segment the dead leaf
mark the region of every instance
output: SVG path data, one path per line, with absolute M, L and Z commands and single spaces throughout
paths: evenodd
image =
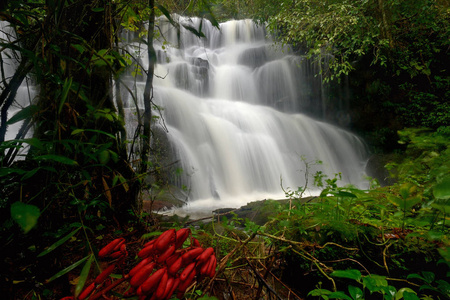
M 104 194 L 107 199 L 108 199 L 109 205 L 111 208 L 112 206 L 112 197 L 110 189 L 104 177 L 102 177 L 102 179 L 104 190 Z

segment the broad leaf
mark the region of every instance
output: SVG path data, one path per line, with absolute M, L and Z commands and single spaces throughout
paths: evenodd
M 79 44 L 71 44 L 71 46 L 81 53 L 81 54 L 85 52 L 86 50 L 86 49 L 83 45 Z
M 442 293 L 444 295 L 450 295 L 450 283 L 444 280 L 437 280 L 438 288 Z
M 435 198 L 440 199 L 449 199 L 450 197 L 450 176 L 446 176 L 442 181 L 434 186 L 433 190 L 433 194 Z
M 334 292 L 328 295 L 329 299 L 338 299 L 351 300 L 353 299 L 349 297 L 349 296 L 344 293 L 340 291 L 336 291 L 338 292 Z
M 28 233 L 37 223 L 38 219 L 40 216 L 40 212 L 39 208 L 33 205 L 26 204 L 18 201 L 11 205 L 11 216 L 15 222 L 17 222 L 22 229 L 23 229 L 24 233 Z
M 450 214 L 450 206 L 449 199 L 445 199 L 447 200 L 442 200 L 438 202 L 432 203 L 431 206 L 432 207 L 441 211 L 445 214 Z
M 403 299 L 408 300 L 420 300 L 420 299 L 416 294 L 412 292 L 407 292 L 407 291 L 403 293 Z
M 406 183 L 402 184 L 399 190 L 400 195 L 405 199 L 410 197 L 414 192 L 417 188 L 416 186 L 410 183 Z
M 330 290 L 324 289 L 315 289 L 311 291 L 308 294 L 308 296 L 319 296 L 328 295 L 332 293 Z
M 406 198 L 397 197 L 391 194 L 390 194 L 388 195 L 387 196 L 388 200 L 390 201 L 397 206 L 400 207 L 401 210 L 405 211 L 409 211 L 415 205 L 419 203 L 422 199 L 420 196 L 417 196 Z
M 388 283 L 385 276 L 375 275 L 377 274 L 372 274 L 363 278 L 363 286 L 368 289 L 370 293 L 377 292 L 388 286 Z
M 364 295 L 361 289 L 352 285 L 349 285 L 348 288 L 349 293 L 354 300 L 357 300 L 364 299 Z
M 407 279 L 415 278 L 423 280 L 425 282 L 430 283 L 435 280 L 435 275 L 433 272 L 423 271 L 422 274 L 424 276 L 422 276 L 418 274 L 409 274 L 407 277 Z
M 337 270 L 331 273 L 330 275 L 335 277 L 353 279 L 358 281 L 360 280 L 362 276 L 360 272 L 360 271 L 354 269 L 351 269 L 347 270 Z
M 390 286 L 386 286 L 388 287 L 383 287 L 383 290 L 385 293 L 384 299 L 394 299 L 395 296 L 397 291 L 395 288 L 396 287 Z
M 337 197 L 354 198 L 358 197 L 354 194 L 350 192 L 342 191 L 338 191 L 336 192 L 331 192 L 329 193 Z
M 398 300 L 402 298 L 409 300 L 419 300 L 419 299 L 416 294 L 416 292 L 409 288 L 401 288 L 400 291 L 399 289 L 395 295 L 395 300 Z

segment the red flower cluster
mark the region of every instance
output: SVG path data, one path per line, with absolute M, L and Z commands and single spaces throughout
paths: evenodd
M 170 299 L 174 293 L 181 299 L 188 288 L 195 281 L 208 277 L 212 278 L 215 274 L 217 261 L 212 247 L 204 249 L 195 238 L 191 238 L 191 246 L 183 248 L 184 243 L 190 235 L 190 229 L 185 228 L 179 230 L 171 229 L 164 232 L 157 238 L 146 243 L 142 249 L 138 252 L 138 256 L 141 260 L 129 273 L 123 276 L 122 280 L 117 280 L 115 284 L 110 281 L 106 288 L 102 283 L 106 281 L 115 269 L 121 267 L 128 254 L 124 237 L 115 239 L 99 251 L 99 258 L 112 258 L 115 262 L 111 264 L 100 273 L 93 282 L 80 293 L 78 300 L 95 299 L 108 291 L 127 279 L 131 287 L 126 292 L 124 296 L 129 297 L 137 295 L 141 299 L 159 300 Z M 101 287 L 101 291 L 94 293 Z

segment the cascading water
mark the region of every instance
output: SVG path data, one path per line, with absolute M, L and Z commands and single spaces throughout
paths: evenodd
M 306 80 L 311 77 L 311 66 L 285 49 L 281 49 L 268 39 L 264 28 L 248 20 L 232 21 L 220 24 L 220 31 L 205 22 L 202 27 L 207 39 L 200 39 L 182 27 L 179 41 L 175 29 L 167 22 L 160 20 L 161 35 L 170 43 L 156 43 L 158 61 L 154 83 L 154 103 L 163 108 L 160 113 L 165 125 L 173 161 L 178 160 L 183 172 L 177 183 L 188 188 L 189 205 L 183 210 L 209 209 L 241 206 L 252 200 L 284 196 L 280 184 L 282 179 L 283 187 L 297 188 L 305 185 L 303 157 L 308 161 L 320 160 L 324 164 L 317 166 L 311 163 L 310 175 L 320 170 L 331 179 L 337 173 L 342 173 L 342 184 L 349 183 L 360 185 L 363 181 L 364 165 L 366 150 L 363 142 L 353 134 L 332 125 L 318 121 L 301 113 L 312 105 L 321 106 L 323 93 L 312 89 L 313 83 Z M 139 107 L 143 108 L 142 97 L 145 78 L 134 82 Z M 138 44 L 131 44 L 130 51 L 135 51 L 146 70 L 147 64 L 146 49 L 137 50 Z M 199 28 L 199 19 L 180 18 L 180 22 L 188 22 L 195 28 Z M 131 88 L 134 78 L 127 78 Z M 132 105 L 128 108 L 133 111 Z
M 8 112 L 8 120 L 23 108 L 30 105 L 35 95 L 35 87 L 28 84 L 29 78 L 26 78 L 19 87 L 14 101 L 10 107 L 2 114 Z M 4 77 L 1 77 L 0 86 L 0 91 L 4 90 L 6 86 L 10 81 L 14 74 L 18 65 L 20 59 L 20 55 L 18 52 L 8 49 L 4 49 L 0 52 Z M 5 21 L 0 21 L 0 42 L 6 44 L 15 40 L 15 34 L 13 28 Z M 5 140 L 10 140 L 15 138 L 23 122 L 16 122 L 8 126 L 8 130 L 6 131 Z

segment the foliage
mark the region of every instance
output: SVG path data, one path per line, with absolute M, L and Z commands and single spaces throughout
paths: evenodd
M 270 30 L 283 43 L 291 45 L 300 55 L 304 55 L 315 61 L 320 67 L 321 77 L 324 81 L 348 79 L 353 95 L 350 106 L 353 112 L 353 128 L 367 137 L 373 136 L 371 143 L 385 150 L 392 151 L 392 142 L 396 141 L 395 132 L 404 127 L 429 127 L 434 129 L 449 125 L 448 101 L 449 63 L 449 20 L 448 1 L 442 0 L 401 1 L 393 0 L 372 0 L 358 1 L 336 0 L 318 1 L 312 0 L 282 1 L 277 11 L 272 11 L 268 24 Z
M 339 0 L 321 1 L 302 0 L 294 2 L 290 5 L 282 2 L 279 14 L 275 15 L 270 21 L 271 28 L 280 32 L 282 40 L 286 43 L 307 47 L 308 55 L 332 55 L 333 59 L 330 63 L 328 73 L 331 79 L 338 77 L 342 74 L 348 74 L 353 68 L 352 62 L 366 55 L 370 56 L 371 64 L 389 68 L 390 72 L 398 76 L 404 72 L 414 77 L 420 74 L 429 76 L 437 58 L 436 54 L 442 52 L 448 45 L 448 32 L 445 25 L 448 17 L 444 2 L 424 0 L 418 1 L 397 1 L 393 0 L 371 1 L 353 1 Z
M 448 144 L 446 129 L 442 127 L 441 131 L 407 130 L 401 133 L 403 142 L 409 142 L 406 159 L 396 165 L 396 175 L 400 182 L 392 186 L 367 190 L 338 186 L 339 177 L 328 179 L 319 174 L 310 174 L 311 178 L 320 178 L 315 183 L 323 186 L 322 194 L 309 200 L 296 198 L 307 187 L 301 187 L 297 191 L 285 190 L 288 202 L 269 201 L 264 203 L 264 210 L 272 211 L 272 218 L 262 226 L 248 220 L 242 221 L 248 236 L 255 233 L 264 238 L 265 247 L 274 247 L 285 261 L 280 277 L 296 288 L 295 292 L 328 299 L 364 299 L 380 293 L 385 299 L 417 299 L 421 298 L 440 299 L 448 294 L 448 271 L 449 261 L 448 250 L 450 246 L 447 201 L 449 197 Z M 295 284 L 301 280 L 318 287 L 313 290 L 307 290 Z M 240 219 L 223 220 L 231 225 Z M 268 263 L 263 254 L 259 259 Z M 409 281 L 418 279 L 420 284 Z M 225 232 L 234 232 L 232 227 Z M 223 221 L 220 226 L 227 228 Z
M 2 277 L 8 280 L 1 283 L 1 290 L 26 289 L 28 285 L 38 298 L 44 284 L 55 282 L 84 263 L 82 277 L 86 278 L 93 259 L 92 233 L 118 222 L 136 219 L 136 215 L 121 213 L 130 210 L 140 211 L 141 206 L 138 198 L 141 181 L 146 175 L 137 173 L 131 166 L 132 153 L 129 153 L 128 140 L 124 126 L 124 112 L 120 97 L 121 75 L 134 63 L 119 44 L 121 29 L 139 30 L 152 12 L 165 16 L 177 26 L 167 9 L 162 5 L 148 6 L 146 1 L 78 1 L 9 1 L 1 5 L 0 18 L 8 20 L 17 37 L 1 41 L 2 55 L 0 65 L 2 75 L 0 101 L 1 114 L 0 133 L 0 179 L 1 189 L 0 214 L 2 218 L 1 239 L 8 245 L 5 249 L 5 262 L 2 261 Z M 75 263 L 50 258 L 60 256 L 68 244 L 89 253 Z M 29 89 L 29 105 L 22 107 L 15 102 L 17 91 L 25 79 L 32 81 L 36 89 Z M 17 59 L 17 70 L 10 80 L 5 74 L 4 53 Z M 22 126 L 14 139 L 4 141 L 8 126 Z M 200 9 L 211 22 L 215 21 L 206 1 L 201 1 Z M 11 273 L 3 264 L 9 260 L 16 268 Z M 23 267 L 33 256 L 37 260 L 30 268 Z M 35 277 L 42 265 L 46 265 L 46 271 Z M 64 266 L 52 277 L 47 273 Z M 199 37 L 202 29 L 190 28 Z M 84 285 L 79 281 L 77 292 Z M 13 249 L 28 249 L 25 253 Z
M 371 294 L 376 293 L 382 294 L 384 299 L 403 299 L 418 300 L 419 298 L 413 289 L 406 287 L 398 289 L 391 285 L 389 285 L 386 277 L 373 274 L 362 276 L 360 271 L 353 269 L 334 271 L 330 275 L 337 278 L 344 278 L 356 281 L 360 287 L 352 285 L 348 285 L 348 293 L 341 291 L 332 291 L 325 289 L 316 289 L 311 291 L 308 295 L 313 296 L 318 296 L 324 299 L 342 299 L 349 300 L 366 299 L 367 291 Z M 441 295 L 445 296 L 444 293 Z M 446 290 L 442 291 L 446 292 Z
M 191 292 L 192 298 L 209 299 L 201 293 L 219 287 L 232 293 L 237 285 L 257 298 L 263 294 L 300 294 L 330 298 L 359 299 L 371 293 L 413 300 L 419 295 L 427 299 L 448 294 L 448 276 L 433 269 L 447 265 L 450 258 L 448 232 L 450 169 L 449 135 L 448 120 L 448 72 L 442 68 L 448 61 L 448 14 L 443 1 L 348 1 L 342 0 L 312 1 L 217 0 L 212 2 L 198 0 L 199 6 L 193 7 L 194 1 L 164 1 L 157 5 L 156 14 L 165 16 L 177 26 L 169 11 L 184 12 L 187 8 L 217 24 L 215 17 L 250 17 L 263 22 L 270 18 L 271 27 L 285 42 L 322 63 L 324 75 L 331 79 L 350 73 L 358 64 L 372 68 L 381 78 L 369 84 L 374 94 L 389 98 L 394 92 L 406 98 L 383 101 L 383 106 L 402 114 L 403 124 L 414 126 L 425 125 L 434 129 L 408 129 L 400 132 L 401 142 L 408 146 L 403 160 L 389 166 L 398 183 L 392 186 L 367 190 L 338 186 L 339 174 L 330 180 L 321 173 L 308 174 L 309 165 L 321 163 L 304 161 L 307 178 L 323 191 L 318 197 L 302 199 L 307 186 L 285 191 L 288 202 L 266 201 L 263 213 L 270 213 L 270 219 L 262 225 L 230 213 L 211 223 L 198 225 L 195 234 L 204 245 L 211 244 L 221 259 L 217 274 L 223 277 Z M 17 33 L 17 42 L 1 41 L 1 47 L 20 53 L 18 70 L 11 81 L 2 80 L 1 107 L 0 183 L 1 187 L 0 212 L 3 221 L 0 236 L 5 245 L 2 264 L 2 290 L 28 289 L 30 294 L 22 298 L 40 297 L 46 293 L 55 295 L 62 291 L 49 291 L 56 282 L 64 281 L 67 288 L 70 274 L 76 273 L 75 294 L 82 293 L 91 272 L 98 264 L 96 247 L 105 236 L 96 234 L 103 230 L 114 236 L 123 235 L 122 219 L 139 217 L 139 226 L 148 227 L 154 219 L 137 211 L 132 214 L 116 214 L 121 211 L 132 211 L 142 176 L 132 169 L 123 126 L 123 113 L 110 94 L 111 77 L 119 82 L 120 75 L 134 62 L 112 42 L 118 38 L 119 27 L 137 31 L 153 10 L 142 1 L 79 1 L 9 1 L 1 6 L 0 16 L 10 21 Z M 7 119 L 16 92 L 27 74 L 41 87 L 31 105 Z M 6 127 L 24 122 L 17 138 L 4 142 Z M 313 283 L 299 291 L 290 277 Z M 393 77 L 401 83 L 398 88 L 387 82 Z M 201 28 L 186 28 L 201 37 Z M 127 233 L 134 234 L 135 228 L 129 227 Z M 33 127 L 33 136 L 25 135 Z

